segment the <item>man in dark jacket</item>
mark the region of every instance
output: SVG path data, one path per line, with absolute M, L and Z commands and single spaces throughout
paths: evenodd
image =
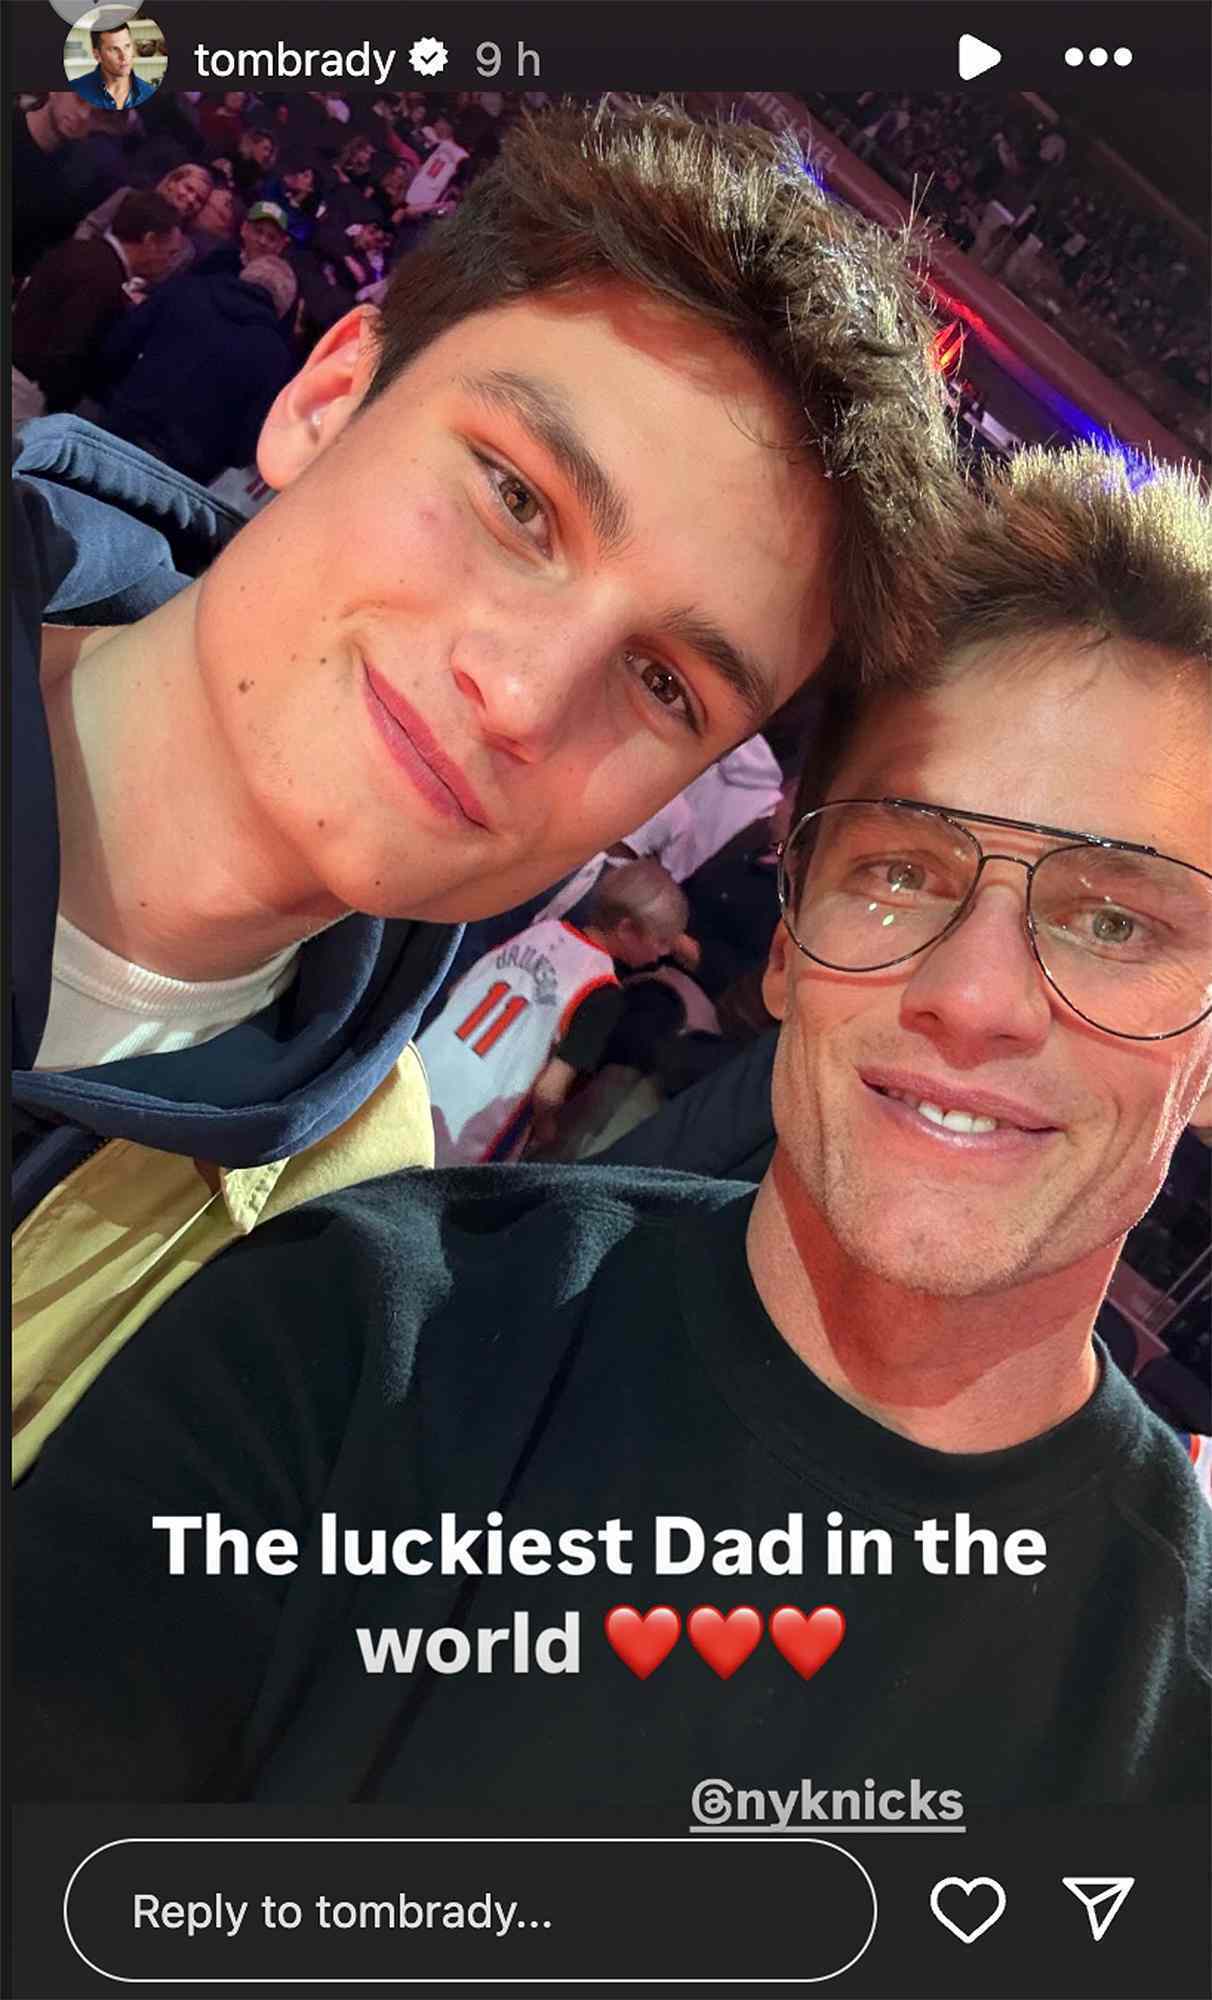
M 88 134 L 92 121 L 92 109 L 71 90 L 49 93 L 43 102 L 27 110 L 13 110 L 10 164 L 10 212 L 12 219 L 12 273 L 15 280 L 23 277 L 40 255 L 72 231 L 86 203 L 85 194 L 74 184 L 69 171 L 71 156 Z
M 298 294 L 293 272 L 281 258 L 259 258 L 246 263 L 240 275 L 186 276 L 162 289 L 114 328 L 102 354 L 102 368 L 115 385 L 104 397 L 105 427 L 150 451 L 205 486 L 227 467 L 250 465 L 268 409 L 295 369 L 294 354 L 281 326 Z
M 151 192 L 130 192 L 116 211 L 111 228 L 97 240 L 71 240 L 48 252 L 33 271 L 16 304 L 13 315 L 12 356 L 15 367 L 43 391 L 49 412 L 70 408 L 86 393 L 98 346 L 109 328 L 133 303 L 132 282 L 154 283 L 181 252 L 182 240 L 177 213 L 161 195 Z
M 165 1245 L 196 1267 L 335 1148 L 341 1177 L 383 1170 L 384 1148 L 362 1146 L 351 1168 L 345 1134 L 392 1118 L 392 1081 L 456 922 L 514 906 L 635 826 L 783 703 L 817 666 L 839 627 L 857 664 L 896 670 L 925 643 L 934 557 L 951 506 L 953 457 L 931 331 L 899 246 L 823 196 L 768 134 L 649 112 L 553 114 L 519 131 L 375 315 L 358 310 L 336 325 L 276 400 L 259 439 L 258 469 L 278 496 L 235 535 L 208 495 L 112 438 L 32 425 L 24 435 L 16 574 L 19 612 L 13 1058 L 22 1148 L 14 1258 L 23 1431 L 45 1434 L 151 1306 Z M 142 1226 L 116 1227 L 115 1180 L 137 1149 L 156 1151 L 163 1197 L 138 1176 Z M 848 562 L 832 559 L 839 520 L 827 453 L 845 440 Z M 127 624 L 133 584 L 148 573 L 162 588 L 145 615 Z M 799 447 L 805 381 L 829 381 L 809 413 L 814 446 Z M 100 630 L 39 634 L 45 620 L 89 617 Z M 97 1275 L 139 1246 L 120 1282 Z M 769 353 L 753 355 L 754 325 L 769 329 Z

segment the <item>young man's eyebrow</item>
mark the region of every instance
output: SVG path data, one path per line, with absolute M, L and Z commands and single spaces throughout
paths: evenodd
M 500 370 L 481 376 L 462 378 L 461 387 L 474 398 L 515 418 L 547 451 L 589 511 L 596 535 L 605 553 L 618 549 L 630 532 L 630 517 L 626 502 L 576 430 L 560 390 L 519 372 Z M 661 628 L 703 657 L 740 699 L 757 729 L 772 711 L 776 677 L 746 656 L 716 625 L 690 610 L 672 613 Z
M 495 370 L 483 376 L 462 378 L 461 387 L 472 397 L 515 418 L 546 451 L 586 507 L 603 552 L 612 553 L 625 541 L 631 529 L 627 503 L 577 430 L 561 391 L 532 377 L 511 371 Z
M 768 719 L 775 705 L 776 676 L 734 645 L 714 623 L 691 611 L 675 612 L 663 622 L 662 629 L 706 660 L 739 698 L 757 729 Z

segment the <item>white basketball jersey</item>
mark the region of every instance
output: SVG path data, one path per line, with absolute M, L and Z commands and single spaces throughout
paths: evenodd
M 445 1166 L 511 1158 L 520 1151 L 530 1120 L 529 1098 L 534 1084 L 585 996 L 597 986 L 616 983 L 611 957 L 573 926 L 557 919 L 544 919 L 478 960 L 455 986 L 443 1009 L 416 1042 L 428 1075 L 434 1117 L 436 1165 Z

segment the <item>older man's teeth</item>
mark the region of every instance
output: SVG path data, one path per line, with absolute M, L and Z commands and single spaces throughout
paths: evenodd
M 923 1101 L 913 1105 L 920 1116 L 931 1122 L 951 1130 L 968 1133 L 987 1133 L 998 1129 L 998 1121 L 985 1116 L 972 1114 L 959 1110 L 946 1110 L 935 1104 Z
M 947 1110 L 932 1102 L 916 1100 L 904 1092 L 885 1090 L 880 1093 L 903 1103 L 929 1121 L 948 1129 L 967 1133 L 984 1134 L 999 1129 L 999 1121 L 981 1114 L 971 1114 L 961 1110 Z

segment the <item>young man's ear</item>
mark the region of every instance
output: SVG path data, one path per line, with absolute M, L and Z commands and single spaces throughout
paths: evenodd
M 373 377 L 379 349 L 378 314 L 372 306 L 358 306 L 343 317 L 321 339 L 303 365 L 277 397 L 263 425 L 257 449 L 257 466 L 262 478 L 272 489 L 284 489 L 333 442 L 359 407 Z
M 780 920 L 776 925 L 770 948 L 767 965 L 762 984 L 762 994 L 767 1010 L 775 1020 L 782 1021 L 786 1016 L 790 975 L 790 954 L 794 949 L 784 923 Z

